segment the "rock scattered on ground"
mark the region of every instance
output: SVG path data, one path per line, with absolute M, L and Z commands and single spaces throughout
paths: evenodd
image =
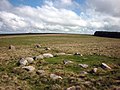
M 68 60 L 64 60 L 63 62 L 66 66 L 66 64 L 69 64 L 74 63 L 72 61 Z
M 81 53 L 77 52 L 73 54 L 76 55 L 83 56 Z
M 72 86 L 66 89 L 67 90 L 82 90 L 80 86 Z
M 85 74 L 83 75 L 89 74 L 85 71 L 81 71 L 80 74 Z
M 46 72 L 43 70 L 37 70 L 37 74 L 44 74 Z
M 50 53 L 46 53 L 42 55 L 44 56 L 42 57 L 47 58 L 52 58 L 54 56 Z
M 32 72 L 33 71 L 35 70 L 35 67 L 31 66 L 23 66 L 22 68 L 27 70 L 28 71 Z
M 58 79 L 62 79 L 62 77 L 55 74 L 50 74 L 50 78 L 52 78 L 54 80 Z
M 37 55 L 39 56 L 35 56 L 34 59 L 35 60 L 40 60 L 44 58 L 43 55 Z
M 66 55 L 66 53 L 57 53 L 53 56 L 59 56 Z
M 51 48 L 47 47 L 45 47 L 45 50 L 51 50 Z
M 103 63 L 101 64 L 102 68 L 110 69 L 112 68 L 107 65 L 108 64 Z
M 24 59 L 28 61 L 28 63 L 33 63 L 34 59 L 31 57 L 27 57 Z
M 37 48 L 41 48 L 41 45 L 40 44 L 36 44 L 35 47 Z
M 86 64 L 79 64 L 79 66 L 81 66 L 83 68 L 88 68 L 88 65 Z
M 9 49 L 14 50 L 15 50 L 15 46 L 11 45 L 10 44 Z
M 96 73 L 98 69 L 99 68 L 93 68 L 92 72 L 93 70 L 93 73 Z
M 28 64 L 28 61 L 26 59 L 22 58 L 19 60 L 19 64 L 21 65 L 25 65 L 24 66 Z

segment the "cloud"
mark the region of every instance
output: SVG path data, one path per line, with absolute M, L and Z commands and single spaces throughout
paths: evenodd
M 96 0 L 87 0 L 86 1 L 83 8 L 82 5 L 76 2 L 74 1 L 76 0 L 45 0 L 44 4 L 42 6 L 38 6 L 34 7 L 22 5 L 23 6 L 14 6 L 10 4 L 8 0 L 2 0 L 2 2 L 0 4 L 3 6 L 1 7 L 0 8 L 0 32 L 39 32 L 44 33 L 48 32 L 55 33 L 77 33 L 92 34 L 97 30 L 104 30 L 115 31 L 119 31 L 120 26 L 119 23 L 120 23 L 119 10 L 115 12 L 115 10 L 119 9 L 119 6 L 115 6 L 118 4 L 110 0 L 100 0 L 102 1 Z M 113 11 L 111 11 L 108 9 L 110 8 L 105 5 L 111 5 L 112 2 L 113 4 L 112 8 L 110 7 Z M 79 10 L 82 12 L 78 13 L 78 11 L 76 14 L 75 10 Z M 104 4 L 103 6 L 102 8 L 102 4 Z M 116 1 L 118 0 L 114 0 Z

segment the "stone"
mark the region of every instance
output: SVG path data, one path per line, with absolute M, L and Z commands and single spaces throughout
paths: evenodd
M 51 48 L 47 47 L 45 47 L 45 50 L 51 50 Z
M 44 58 L 43 55 L 38 55 L 40 56 L 36 56 L 35 55 L 34 60 L 40 60 Z
M 66 66 L 66 64 L 69 64 L 74 63 L 72 61 L 68 60 L 64 60 L 63 62 Z
M 84 68 L 88 68 L 88 65 L 86 64 L 80 64 L 78 65 Z
M 28 61 L 23 58 L 22 57 L 19 61 L 20 66 L 21 65 L 25 65 L 24 66 L 28 64 Z
M 74 86 L 72 86 L 66 89 L 67 90 L 76 90 L 76 87 Z
M 102 69 L 103 68 L 111 69 L 112 68 L 108 66 L 108 65 L 104 63 L 100 64 L 102 65 Z
M 36 48 L 40 48 L 42 46 L 40 44 L 36 44 L 35 46 Z
M 25 69 L 26 69 L 26 70 L 31 72 L 35 70 L 35 67 L 31 66 L 25 66 L 21 68 Z
M 40 74 L 44 74 L 46 72 L 43 70 L 37 70 L 37 73 Z
M 75 55 L 84 56 L 78 52 L 74 53 L 74 55 Z
M 85 71 L 81 71 L 80 74 L 85 74 L 83 75 L 89 74 Z
M 57 53 L 53 56 L 59 56 L 66 55 L 66 53 Z
M 9 49 L 14 50 L 15 50 L 15 46 L 11 45 L 10 44 Z
M 53 85 L 52 86 L 52 90 L 61 90 L 61 86 L 57 84 Z
M 33 63 L 34 59 L 31 57 L 27 57 L 24 59 L 28 61 L 28 63 Z
M 52 78 L 54 80 L 58 79 L 62 79 L 62 77 L 55 74 L 50 74 L 50 78 Z
M 96 73 L 98 69 L 99 68 L 93 68 L 93 73 Z
M 43 57 L 46 58 L 52 58 L 53 56 L 53 55 L 49 53 L 47 53 L 43 54 Z

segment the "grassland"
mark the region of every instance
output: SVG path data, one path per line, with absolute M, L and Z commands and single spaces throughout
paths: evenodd
M 0 82 L 0 89 L 3 90 L 63 90 L 71 86 L 79 85 L 81 88 L 81 90 L 111 90 L 115 88 L 120 87 L 120 39 L 110 38 L 98 37 L 86 35 L 67 35 L 63 34 L 63 35 L 52 34 L 51 35 L 47 35 L 25 36 L 1 36 L 0 39 L 0 77 L 1 75 Z M 35 66 L 36 70 L 41 69 L 45 70 L 48 73 L 44 76 L 40 76 L 34 72 L 31 73 L 18 67 L 18 62 L 21 57 L 31 57 L 39 55 L 45 53 L 58 53 L 60 52 L 64 52 L 68 54 L 74 54 L 75 52 L 79 52 L 84 55 L 82 56 L 73 56 L 75 55 L 69 56 L 60 56 L 36 61 L 30 65 Z M 52 79 L 48 75 L 52 73 L 54 73 L 59 75 L 63 77 L 63 79 L 61 80 L 50 80 Z M 113 70 L 105 70 L 100 67 L 100 66 L 102 62 L 103 62 L 109 65 L 112 69 Z M 69 65 L 65 65 L 63 64 L 63 60 L 70 60 L 74 62 L 74 63 Z M 77 64 L 79 63 L 87 64 L 90 66 L 86 69 L 82 68 Z M 93 73 L 89 72 L 95 67 L 99 69 L 97 73 Z M 8 49 L 9 45 L 14 45 L 17 49 L 13 50 Z M 88 72 L 88 74 L 84 76 L 81 76 L 80 71 L 84 71 Z M 35 48 L 36 43 L 37 44 L 41 44 L 42 48 Z M 50 50 L 44 50 L 44 47 L 49 47 L 52 49 Z

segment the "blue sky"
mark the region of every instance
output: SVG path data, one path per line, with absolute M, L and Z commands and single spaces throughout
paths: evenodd
M 20 33 L 30 32 L 39 33 L 68 33 L 87 34 L 92 34 L 96 31 L 116 31 L 120 32 L 120 4 L 119 6 L 120 0 L 0 0 L 0 33 L 15 33 L 13 32 Z

